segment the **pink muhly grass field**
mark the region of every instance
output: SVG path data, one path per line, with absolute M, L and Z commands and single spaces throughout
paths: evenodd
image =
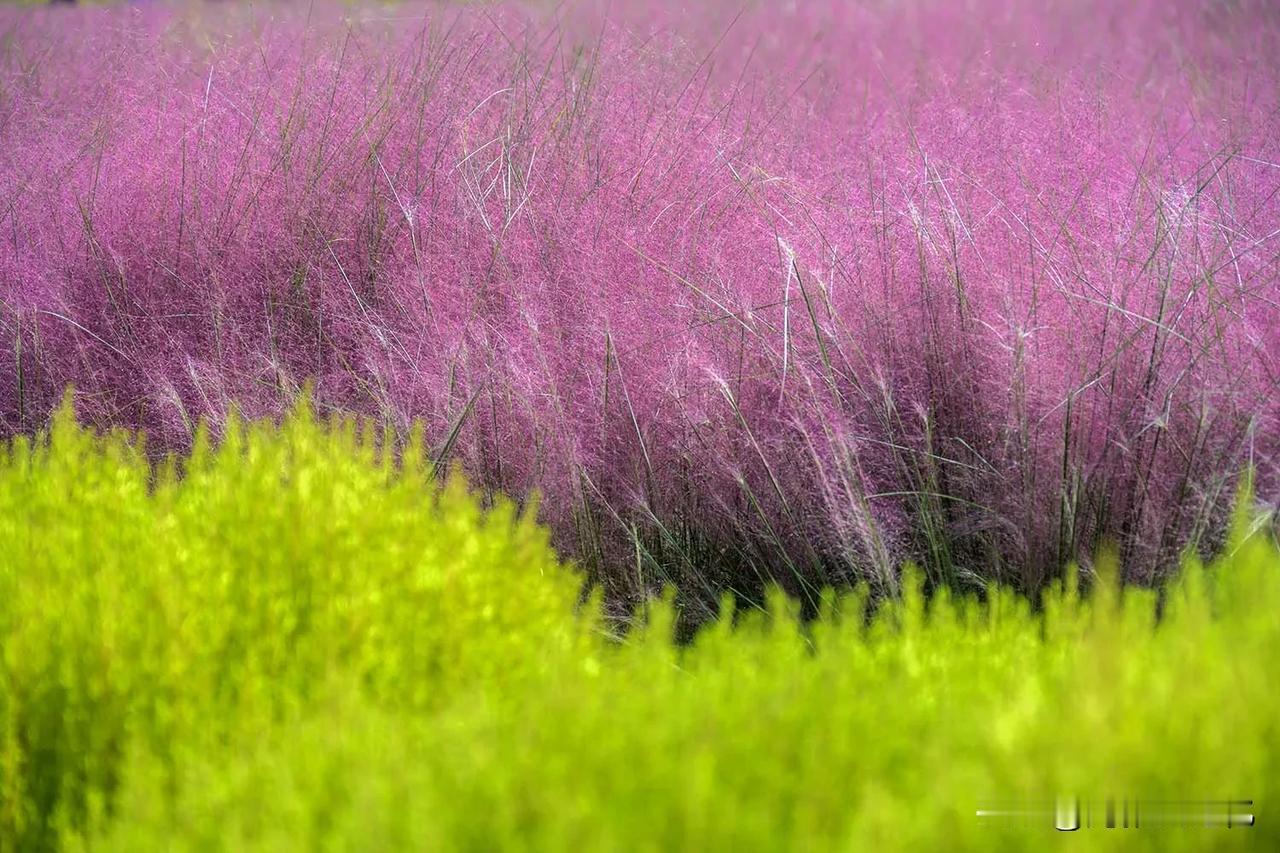
M 317 407 L 373 413 L 403 431 L 415 420 L 486 489 L 541 494 L 540 512 L 562 546 L 602 582 L 618 613 L 670 582 L 694 611 L 731 589 L 751 600 L 769 579 L 808 599 L 822 586 L 864 580 L 891 594 L 903 560 L 918 560 L 934 584 L 1011 583 L 1034 593 L 1070 559 L 1115 541 L 1131 581 L 1156 581 L 1184 548 L 1214 549 L 1240 472 L 1254 466 L 1260 500 L 1280 497 L 1280 16 L 1264 2 L 833 2 L 576 4 L 136 7 L 0 11 L 0 429 L 7 434 L 38 430 L 69 383 L 85 420 L 146 428 L 153 448 L 182 448 L 201 417 L 217 425 L 233 403 L 250 416 L 280 413 L 311 383 Z

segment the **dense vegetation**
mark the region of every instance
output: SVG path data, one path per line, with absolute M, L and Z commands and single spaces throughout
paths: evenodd
M 1196 826 L 1090 831 L 1089 848 L 1175 850 L 1276 844 L 1278 826 L 1267 809 L 1280 793 L 1280 697 L 1273 685 L 1280 635 L 1280 561 L 1269 525 L 1252 522 L 1246 495 L 1224 558 L 1205 570 L 1193 561 L 1161 592 L 1120 589 L 1106 559 L 1089 595 L 1079 595 L 1073 575 L 1047 593 L 1039 610 L 1008 588 L 993 588 L 985 601 L 921 596 L 919 574 L 901 575 L 902 596 L 868 612 L 867 590 L 825 598 L 817 621 L 797 621 L 795 602 L 774 594 L 767 609 L 726 610 L 688 645 L 673 644 L 671 602 L 655 602 L 626 636 L 612 636 L 577 572 L 554 557 L 544 531 L 506 502 L 485 510 L 456 477 L 442 485 L 420 433 L 402 446 L 373 422 L 318 421 L 304 405 L 280 425 L 229 421 L 221 443 L 198 431 L 191 456 L 154 466 L 129 434 L 94 435 L 63 408 L 47 437 L 16 440 L 0 456 L 0 849 L 187 850 L 594 849 L 1036 849 L 1057 840 L 1048 815 L 1031 826 L 974 818 L 982 801 L 1108 795 L 1172 799 L 1253 798 L 1260 819 L 1253 829 Z
M 1280 12 L 1269 0 L 871 1 L 512 0 L 508 2 L 168 4 L 0 10 L 0 850 L 734 849 L 1001 850 L 1052 845 L 1055 797 L 1254 802 L 1257 826 L 1090 827 L 1077 845 L 1161 851 L 1280 844 L 1280 700 L 1274 682 L 1280 627 Z M 974 814 L 1021 801 L 1028 821 Z
M 322 407 L 373 414 L 401 433 L 420 417 L 433 438 L 455 433 L 454 452 L 478 489 L 521 496 L 540 490 L 555 543 L 600 582 L 618 616 L 673 581 L 688 613 L 730 589 L 755 602 L 771 580 L 812 606 L 821 587 L 864 581 L 891 595 L 902 561 L 917 561 L 931 584 L 974 590 L 995 581 L 1035 594 L 1073 558 L 1087 565 L 1106 538 L 1118 543 L 1129 579 L 1151 583 L 1171 571 L 1188 545 L 1210 555 L 1221 545 L 1238 471 L 1253 464 L 1260 498 L 1280 499 L 1280 16 L 1267 0 L 767 2 L 212 4 L 0 12 L 0 432 L 27 435 L 43 425 L 68 383 L 77 386 L 81 414 L 98 424 L 145 428 L 156 448 L 186 448 L 201 416 L 219 423 L 232 403 L 253 416 L 284 411 L 309 380 Z

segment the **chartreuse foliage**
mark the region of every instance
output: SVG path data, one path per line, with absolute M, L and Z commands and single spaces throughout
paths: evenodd
M 865 594 L 829 597 L 818 620 L 802 626 L 786 599 L 709 624 L 688 647 L 673 644 L 671 605 L 659 601 L 621 642 L 600 629 L 595 602 L 581 603 L 578 577 L 555 558 L 541 529 L 507 505 L 484 511 L 456 478 L 440 490 L 419 436 L 393 454 L 382 432 L 350 421 L 318 422 L 303 406 L 280 425 L 229 423 L 218 446 L 203 436 L 188 460 L 152 469 L 135 440 L 83 431 L 65 407 L 46 438 L 12 443 L 0 459 L 0 848 L 121 850 L 698 849 L 1003 850 L 1064 842 L 1047 817 L 1032 825 L 976 819 L 982 800 L 1051 799 L 1055 796 L 1254 799 L 1254 828 L 1086 829 L 1088 848 L 1275 847 L 1280 717 L 1274 665 L 1280 642 L 1280 560 L 1271 541 L 1239 525 L 1226 557 L 1208 569 L 1189 563 L 1157 608 L 1156 593 L 1118 589 L 1103 578 L 1083 597 L 1072 581 L 1049 592 L 1040 609 L 999 588 L 983 603 L 924 597 L 908 572 L 902 597 L 866 617 Z

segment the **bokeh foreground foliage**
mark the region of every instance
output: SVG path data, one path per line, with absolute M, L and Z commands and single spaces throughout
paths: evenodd
M 1270 676 L 1280 644 L 1280 559 L 1269 536 L 1247 533 L 1243 510 L 1225 557 L 1207 569 L 1191 563 L 1161 594 L 1097 582 L 1085 597 L 1071 580 L 1050 590 L 1038 611 L 1014 593 L 994 589 L 984 603 L 923 596 L 909 571 L 900 598 L 867 613 L 865 592 L 827 598 L 820 619 L 801 625 L 786 598 L 712 622 L 684 647 L 672 642 L 673 608 L 658 601 L 624 638 L 610 636 L 574 570 L 559 563 L 540 527 L 505 503 L 486 511 L 457 478 L 440 488 L 420 438 L 391 454 L 380 430 L 345 419 L 319 423 L 304 406 L 279 425 L 231 423 L 220 443 L 201 437 L 191 458 L 155 468 L 129 434 L 96 435 L 77 426 L 68 406 L 43 438 L 14 441 L 0 457 L 0 849 L 332 849 L 1020 849 L 1064 840 L 1047 825 L 983 824 L 973 816 L 978 800 L 1055 796 L 1251 797 L 1260 818 L 1254 829 L 1091 830 L 1090 848 L 1200 849 L 1273 843 L 1280 707 Z

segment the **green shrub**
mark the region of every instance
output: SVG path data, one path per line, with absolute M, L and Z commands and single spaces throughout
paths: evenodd
M 173 768 L 185 741 L 197 734 L 213 745 L 258 738 L 266 728 L 307 709 L 331 680 L 349 680 L 383 708 L 425 714 L 480 686 L 538 677 L 568 652 L 585 659 L 585 623 L 572 618 L 580 583 L 555 560 L 543 530 L 505 504 L 485 513 L 456 478 L 437 491 L 418 436 L 411 441 L 397 466 L 383 434 L 351 420 L 318 425 L 304 405 L 281 427 L 230 423 L 216 451 L 203 436 L 178 477 L 175 464 L 152 470 L 139 446 L 120 434 L 101 439 L 78 427 L 67 406 L 44 443 L 16 442 L 0 460 L 0 768 L 3 788 L 0 846 L 37 847 L 49 841 L 51 826 L 83 826 L 88 809 L 117 787 L 122 759 L 130 746 L 142 747 Z M 500 702 L 504 695 L 485 688 L 482 698 Z
M 347 421 L 318 424 L 304 407 L 280 426 L 231 424 L 216 450 L 203 437 L 191 460 L 153 470 L 127 436 L 93 437 L 64 410 L 47 441 L 15 443 L 0 460 L 0 847 L 126 850 L 659 849 L 1026 849 L 1071 839 L 1092 849 L 1274 848 L 1280 839 L 1271 805 L 1280 789 L 1280 705 L 1273 680 L 1280 643 L 1280 557 L 1266 536 L 1237 533 L 1226 557 L 1208 570 L 1192 563 L 1165 592 L 1119 590 L 1104 576 L 1084 598 L 1069 580 L 1038 607 L 999 588 L 983 603 L 924 597 L 908 571 L 902 598 L 867 617 L 865 592 L 829 597 L 819 620 L 803 626 L 786 598 L 712 623 L 684 648 L 673 643 L 670 602 L 654 602 L 641 626 L 616 642 L 599 629 L 594 604 L 580 605 L 578 576 L 557 562 L 539 528 L 506 504 L 486 513 L 456 479 L 439 491 L 418 437 L 398 464 L 380 432 Z M 1056 834 L 1048 817 L 1025 823 L 975 818 L 984 801 L 1051 800 L 1060 794 L 1168 799 L 1253 799 L 1256 827 L 1098 829 Z

